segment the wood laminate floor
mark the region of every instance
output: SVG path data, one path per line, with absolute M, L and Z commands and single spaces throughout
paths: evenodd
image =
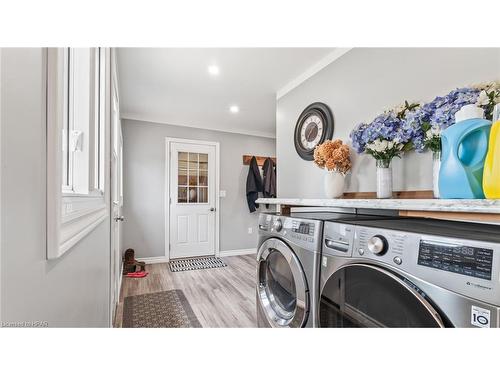
M 146 270 L 150 273 L 145 279 L 139 279 L 123 278 L 119 304 L 116 312 L 115 327 L 121 327 L 122 323 L 123 301 L 127 296 L 157 292 L 174 289 L 179 289 L 183 291 L 202 327 L 256 327 L 255 281 L 256 269 L 255 255 L 223 257 L 228 267 L 205 270 L 197 270 L 172 273 L 169 269 L 167 263 L 146 265 Z

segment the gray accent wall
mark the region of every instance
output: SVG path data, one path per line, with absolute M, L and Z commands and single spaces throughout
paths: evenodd
M 275 156 L 275 139 L 170 125 L 122 119 L 122 128 L 124 143 L 124 203 L 123 212 L 125 219 L 123 226 L 123 248 L 134 248 L 138 257 L 164 257 L 165 250 L 165 137 L 191 139 L 205 141 L 216 141 L 220 143 L 220 190 L 226 190 L 226 197 L 220 198 L 220 250 L 224 252 L 255 248 L 257 244 L 257 220 L 258 212 L 249 213 L 246 200 L 246 181 L 248 166 L 242 165 L 242 155 L 246 154 L 268 156 Z M 248 228 L 253 228 L 253 233 L 248 235 Z
M 454 88 L 489 80 L 500 79 L 500 49 L 444 48 L 425 49 L 411 48 L 358 48 L 351 50 L 278 100 L 277 107 L 277 159 L 283 161 L 278 168 L 278 197 L 324 198 L 323 183 L 324 171 L 316 167 L 313 162 L 303 161 L 294 150 L 293 135 L 297 119 L 303 109 L 312 102 L 321 101 L 329 105 L 333 112 L 335 121 L 334 138 L 349 140 L 349 133 L 359 122 L 370 121 L 384 110 L 396 106 L 405 100 L 424 101 L 432 100 L 436 95 L 444 95 Z M 393 162 L 394 190 L 425 190 L 432 189 L 431 153 L 419 154 L 412 152 Z M 376 173 L 375 162 L 371 157 L 353 155 L 354 167 L 351 174 L 347 179 L 346 191 L 376 191 Z
M 110 230 L 108 219 L 57 260 L 46 260 L 46 168 L 45 156 L 46 148 L 44 70 L 44 48 L 2 49 L 1 62 L 1 209 L 1 318 L 4 323 L 45 321 L 49 327 L 59 326 L 74 327 L 106 327 L 110 326 L 109 315 L 110 261 Z

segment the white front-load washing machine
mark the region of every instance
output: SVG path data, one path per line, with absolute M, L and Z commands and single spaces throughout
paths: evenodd
M 318 323 L 320 327 L 500 327 L 500 231 L 498 226 L 424 219 L 393 220 L 353 222 L 349 224 L 337 223 L 325 223 L 321 265 L 319 316 Z M 343 247 L 326 246 L 330 241 L 335 242 L 340 236 L 347 245 Z

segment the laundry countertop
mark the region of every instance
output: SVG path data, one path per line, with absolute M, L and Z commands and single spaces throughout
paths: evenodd
M 500 214 L 500 200 L 476 199 L 326 199 L 304 198 L 259 198 L 256 203 L 295 206 L 327 207 L 348 208 L 377 209 L 420 211 L 462 212 L 463 213 L 483 213 Z

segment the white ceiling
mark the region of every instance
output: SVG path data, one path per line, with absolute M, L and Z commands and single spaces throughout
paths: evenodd
M 125 48 L 118 48 L 118 57 L 121 117 L 133 119 L 200 128 L 218 130 L 271 137 L 275 137 L 275 117 L 276 95 L 279 90 L 290 86 L 299 77 L 332 54 L 333 48 Z M 211 76 L 208 72 L 208 65 L 216 64 L 220 69 L 219 76 Z M 228 110 L 231 105 L 237 105 L 241 110 L 235 115 Z

